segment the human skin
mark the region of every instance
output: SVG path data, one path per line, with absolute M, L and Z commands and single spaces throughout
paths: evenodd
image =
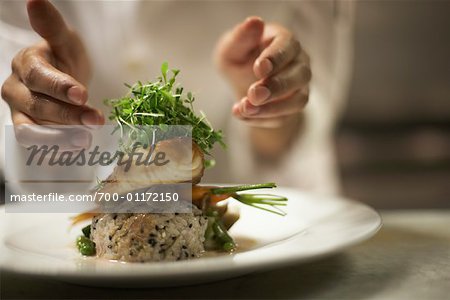
M 256 152 L 267 157 L 273 157 L 282 154 L 295 137 L 299 127 L 301 113 L 308 99 L 308 84 L 311 77 L 309 58 L 291 32 L 278 24 L 267 24 L 259 17 L 250 17 L 219 38 L 215 54 L 215 62 L 230 83 L 239 101 L 232 107 L 232 114 L 250 125 L 250 138 Z M 2 97 L 10 106 L 14 125 L 30 124 L 95 125 L 104 124 L 105 119 L 101 112 L 89 106 L 87 85 L 90 79 L 90 63 L 81 38 L 65 22 L 63 18 L 53 5 L 46 0 L 28 0 L 27 7 L 30 23 L 35 32 L 42 36 L 42 41 L 21 50 L 13 59 L 11 74 L 2 86 Z
M 280 25 L 272 23 L 266 24 L 260 17 L 249 17 L 243 22 L 237 25 L 220 39 L 216 50 L 215 59 L 219 68 L 231 84 L 238 100 L 232 108 L 232 114 L 246 123 L 250 126 L 250 137 L 254 150 L 264 158 L 274 159 L 282 155 L 298 134 L 301 125 L 303 109 L 308 101 L 311 72 L 309 57 L 291 31 Z

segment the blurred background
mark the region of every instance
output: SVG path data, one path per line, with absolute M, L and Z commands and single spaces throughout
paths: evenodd
M 361 200 L 378 208 L 450 208 L 450 1 L 358 1 L 356 7 L 355 54 L 353 79 L 346 110 L 336 130 L 335 140 L 344 195 Z

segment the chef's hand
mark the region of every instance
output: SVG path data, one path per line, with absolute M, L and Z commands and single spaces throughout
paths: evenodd
M 13 125 L 32 124 L 96 125 L 104 124 L 104 117 L 100 112 L 86 105 L 88 97 L 86 88 L 90 75 L 90 67 L 86 51 L 78 35 L 66 25 L 61 15 L 52 4 L 45 0 L 28 0 L 27 7 L 30 23 L 35 32 L 43 38 L 41 42 L 21 50 L 14 58 L 12 62 L 12 73 L 2 85 L 2 97 L 11 107 Z
M 265 24 L 259 17 L 250 17 L 224 35 L 217 48 L 216 59 L 220 68 L 231 83 L 240 101 L 233 106 L 233 114 L 240 118 L 250 121 L 254 125 L 274 124 L 271 127 L 281 126 L 286 116 L 295 115 L 302 111 L 308 99 L 308 85 L 311 78 L 311 72 L 308 56 L 301 47 L 299 42 L 289 30 L 277 24 Z M 270 120 L 272 122 L 258 122 Z
M 39 125 L 99 125 L 104 123 L 104 118 L 101 112 L 86 105 L 88 96 L 86 86 L 90 76 L 90 67 L 87 54 L 81 41 L 77 34 L 66 25 L 62 17 L 55 7 L 46 0 L 28 0 L 27 7 L 31 27 L 44 39 L 36 44 L 21 50 L 14 58 L 12 62 L 12 73 L 2 85 L 1 94 L 10 107 L 17 141 L 24 146 L 45 144 L 50 145 L 58 145 L 61 150 L 76 150 L 82 148 L 89 147 L 91 140 L 91 134 L 86 130 L 80 127 L 48 128 Z
M 289 30 L 277 24 L 266 24 L 259 17 L 249 17 L 223 36 L 218 43 L 215 56 L 216 62 L 222 72 L 230 82 L 239 100 L 232 108 L 232 114 L 252 126 L 252 139 L 255 145 L 263 155 L 273 156 L 279 154 L 292 139 L 297 131 L 301 120 L 301 113 L 308 100 L 309 90 L 308 86 L 312 75 L 309 62 L 309 57 L 302 48 L 299 42 Z M 268 140 L 272 141 L 269 146 Z

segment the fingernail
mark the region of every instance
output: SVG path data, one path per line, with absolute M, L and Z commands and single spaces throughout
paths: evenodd
M 101 117 L 99 115 L 96 111 L 88 110 L 90 111 L 85 111 L 81 116 L 81 120 L 82 124 L 87 125 L 100 125 L 101 122 L 100 121 Z
M 245 22 L 246 22 L 254 20 L 262 20 L 262 18 L 258 16 L 248 16 L 247 18 L 246 16 Z
M 254 106 L 248 102 L 247 102 L 245 106 L 244 107 L 245 114 L 249 115 L 253 115 L 257 114 L 260 110 L 260 108 L 256 106 Z
M 253 88 L 253 100 L 255 100 L 255 103 L 259 103 L 258 104 L 263 102 L 269 98 L 271 94 L 270 90 L 267 87 L 263 86 L 257 86 Z
M 82 104 L 82 91 L 79 87 L 75 86 L 69 88 L 67 94 L 68 97 L 70 101 L 76 104 Z
M 254 17 L 247 17 L 243 23 L 253 23 L 252 25 L 258 24 L 259 26 L 259 23 L 263 22 L 262 18 L 253 16 Z M 254 29 L 259 31 L 260 29 L 258 27 L 254 28 Z
M 88 148 L 90 144 L 90 137 L 85 133 L 75 133 L 70 139 L 72 145 L 76 147 L 84 148 Z
M 269 59 L 265 58 L 266 59 L 261 60 L 259 64 L 260 73 L 262 77 L 264 77 L 268 75 L 272 72 L 273 68 L 273 64 L 272 63 Z

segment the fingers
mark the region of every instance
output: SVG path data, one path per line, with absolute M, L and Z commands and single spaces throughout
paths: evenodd
M 300 54 L 302 50 L 299 42 L 294 37 L 292 33 L 282 27 L 273 25 L 267 29 L 267 34 L 269 41 L 268 45 L 261 53 L 254 63 L 253 70 L 257 78 L 263 78 L 276 73 L 283 69 L 286 66 Z
M 270 129 L 282 127 L 286 122 L 285 118 L 279 117 L 280 118 L 264 119 L 243 119 L 248 126 L 253 127 Z
M 32 27 L 45 41 L 45 46 L 51 57 L 48 61 L 58 69 L 71 75 L 79 81 L 85 84 L 89 81 L 91 74 L 89 59 L 85 48 L 81 39 L 76 32 L 67 26 L 62 16 L 54 6 L 47 0 L 27 0 L 27 7 L 29 20 Z M 80 92 L 74 92 L 76 96 Z
M 13 76 L 10 76 L 4 84 L 2 90 L 2 96 L 14 110 L 20 111 L 32 119 L 37 120 L 39 124 L 47 122 L 72 125 L 99 125 L 104 123 L 104 117 L 100 112 L 92 108 L 85 106 L 78 106 L 59 101 L 47 95 L 31 91 L 22 83 Z M 23 121 L 29 121 L 22 116 Z
M 243 98 L 240 102 L 234 105 L 232 111 L 235 116 L 239 118 L 254 119 L 265 119 L 276 118 L 296 114 L 301 112 L 304 108 L 308 101 L 308 95 L 300 91 L 296 91 L 285 98 L 279 99 L 275 101 L 259 106 L 255 106 L 251 104 L 247 97 Z
M 86 103 L 88 97 L 86 88 L 79 82 L 69 75 L 60 71 L 50 64 L 36 48 L 30 48 L 22 51 L 21 54 L 15 57 L 12 63 L 13 72 L 17 74 L 22 82 L 31 90 L 38 93 L 42 93 L 59 100 L 76 105 L 81 105 Z
M 35 145 L 40 146 L 45 145 L 49 146 L 58 145 L 60 150 L 64 151 L 69 150 L 77 150 L 90 147 L 92 140 L 92 135 L 88 130 L 79 127 L 59 126 L 46 126 L 36 125 L 31 118 L 19 111 L 12 109 L 12 118 L 15 125 L 14 128 L 16 138 L 18 143 L 26 147 Z
M 35 124 L 35 121 L 25 114 L 13 108 L 11 110 L 11 115 L 13 123 L 16 126 L 27 125 L 31 125 Z
M 300 61 L 295 61 L 279 73 L 265 79 L 258 81 L 250 86 L 247 96 L 251 104 L 258 106 L 275 100 L 289 93 L 306 87 L 311 79 L 312 74 L 309 65 Z
M 264 29 L 264 23 L 262 19 L 258 17 L 250 17 L 227 33 L 225 37 L 224 37 L 220 46 L 221 56 L 233 63 L 246 63 L 249 59 L 259 48 Z
M 51 47 L 55 49 L 61 48 L 64 44 L 70 32 L 63 18 L 56 8 L 47 0 L 28 0 L 27 5 L 27 9 L 30 23 L 35 32 L 37 33 L 48 42 Z
M 246 95 L 242 100 L 234 105 L 232 111 L 233 115 L 244 121 L 251 126 L 265 127 L 270 128 L 278 127 L 288 119 L 295 119 L 303 110 L 308 101 L 309 85 L 312 75 L 308 56 L 302 49 L 301 45 L 291 32 L 284 27 L 274 24 L 268 24 L 261 26 L 263 33 L 259 38 L 243 38 L 247 21 L 237 26 L 232 32 L 235 38 L 233 47 L 236 53 L 229 48 L 224 52 L 242 64 L 234 67 L 240 67 L 239 72 L 229 72 L 231 81 L 235 85 L 238 95 Z M 230 33 L 228 40 L 232 40 Z M 248 67 L 248 72 L 243 71 Z
M 269 129 L 274 128 L 279 128 L 283 126 L 286 122 L 286 117 L 280 117 L 264 119 L 262 118 L 257 119 L 253 118 L 248 118 L 240 116 L 241 117 L 237 117 L 242 121 L 244 121 L 246 125 L 253 127 L 261 128 L 265 128 Z

